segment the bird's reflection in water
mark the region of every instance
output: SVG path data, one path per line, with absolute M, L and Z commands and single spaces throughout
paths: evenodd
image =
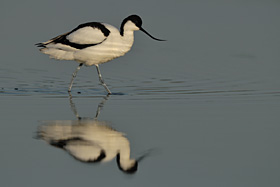
M 71 94 L 69 97 L 71 108 L 78 119 L 78 120 L 71 121 L 73 120 L 61 121 L 58 120 L 45 122 L 39 127 L 38 132 L 38 138 L 45 141 L 51 145 L 64 150 L 68 152 L 72 156 L 79 161 L 88 163 L 105 162 L 112 160 L 116 157 L 117 164 L 120 170 L 126 173 L 135 173 L 137 170 L 138 162 L 144 158 L 148 154 L 145 154 L 138 159 L 134 159 L 130 158 L 130 145 L 129 141 L 122 132 L 119 132 L 110 127 L 107 122 L 98 121 L 97 119 L 101 109 L 109 96 L 105 97 L 102 101 L 98 106 L 95 118 L 91 120 L 82 118 L 78 115 L 75 105 L 72 100 Z

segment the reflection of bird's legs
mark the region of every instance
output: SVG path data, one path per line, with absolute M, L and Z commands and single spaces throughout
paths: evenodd
M 71 109 L 78 120 L 81 120 L 81 118 L 78 113 L 75 105 L 73 101 L 72 100 L 72 96 L 70 92 L 69 93 L 69 100 Z
M 83 64 L 81 63 L 80 63 L 76 70 L 73 72 L 72 77 L 68 90 L 68 92 L 71 92 L 71 89 L 73 85 L 74 79 L 77 75 L 77 73 L 80 69 Z
M 108 94 L 107 96 L 103 97 L 103 99 L 99 104 L 97 108 L 96 114 L 94 119 L 97 120 L 98 117 L 102 108 L 103 108 L 106 101 L 108 100 L 109 96 Z
M 81 120 L 82 119 L 79 115 L 76 108 L 75 103 L 73 102 L 71 93 L 69 91 L 69 100 L 71 109 L 78 120 Z M 106 101 L 108 100 L 109 96 L 108 94 L 107 96 L 103 97 L 102 101 L 99 103 L 97 108 L 95 118 L 93 119 L 97 120 L 98 117 L 102 108 L 103 108 Z
M 102 84 L 108 93 L 108 94 L 112 94 L 112 93 L 107 86 L 102 78 L 101 73 L 99 67 L 99 65 L 96 65 L 96 67 L 98 74 L 100 83 Z

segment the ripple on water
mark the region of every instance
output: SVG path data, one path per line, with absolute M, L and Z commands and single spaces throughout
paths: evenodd
M 133 96 L 125 99 L 141 99 L 162 100 L 171 99 L 169 100 L 183 99 L 204 101 L 228 99 L 241 100 L 263 99 L 279 97 L 280 95 L 280 89 L 269 88 L 265 82 L 246 80 L 232 80 L 221 78 L 206 78 L 202 79 L 178 78 L 156 78 L 154 77 L 150 78 L 132 79 L 122 78 L 108 78 L 105 80 L 115 95 Z M 45 76 L 40 77 L 42 78 L 31 81 L 16 81 L 16 82 L 8 77 L 4 78 L 2 76 L 2 80 L 6 79 L 6 84 L 1 85 L 0 90 L 0 95 L 24 95 L 28 96 L 32 95 L 55 96 L 68 95 L 67 89 L 68 89 L 68 80 L 57 77 Z M 77 95 L 84 96 L 105 95 L 106 93 L 103 87 L 98 84 L 98 80 L 91 81 L 82 79 L 77 79 L 72 90 L 72 94 Z
M 143 81 L 137 85 L 139 86 L 133 88 L 133 90 L 127 91 L 133 93 L 133 95 L 145 97 L 149 99 L 173 99 L 204 100 L 228 99 L 243 100 L 262 99 L 266 99 L 269 97 L 280 97 L 280 89 L 273 89 L 269 88 L 267 89 L 264 83 L 255 81 L 233 80 L 223 80 L 223 81 L 215 79 L 186 80 L 180 79 L 153 79 L 155 78 Z

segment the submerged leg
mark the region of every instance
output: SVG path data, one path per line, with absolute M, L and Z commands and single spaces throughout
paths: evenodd
M 102 78 L 100 70 L 98 65 L 96 65 L 96 67 L 98 74 L 100 83 L 102 84 L 108 93 L 108 94 L 112 94 L 108 87 L 107 86 Z
M 71 89 L 73 85 L 74 79 L 77 75 L 77 73 L 80 69 L 83 64 L 81 63 L 80 63 L 76 70 L 73 72 L 72 77 L 68 90 L 68 92 L 71 92 Z

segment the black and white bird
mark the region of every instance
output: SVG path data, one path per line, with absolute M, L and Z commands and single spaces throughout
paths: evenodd
M 66 151 L 77 160 L 86 163 L 94 163 L 99 162 L 103 163 L 108 162 L 115 158 L 116 158 L 117 164 L 120 170 L 126 173 L 131 174 L 137 172 L 138 161 L 140 161 L 143 156 L 138 159 L 134 159 L 130 158 L 130 144 L 129 140 L 125 137 L 123 133 L 115 130 L 108 126 L 106 122 L 102 122 L 97 120 L 85 120 L 71 121 L 73 120 L 60 121 L 49 121 L 44 123 L 44 125 L 40 126 L 37 133 L 39 138 L 45 141 L 51 145 L 62 149 Z
M 73 83 L 74 79 L 82 65 L 89 66 L 95 65 L 97 69 L 99 80 L 109 94 L 112 94 L 102 78 L 101 73 L 99 68 L 99 64 L 105 63 L 118 57 L 122 56 L 128 52 L 131 48 L 133 44 L 134 40 L 134 31 L 141 30 L 153 39 L 160 41 L 166 41 L 164 40 L 158 39 L 152 36 L 146 31 L 142 27 L 142 21 L 140 17 L 136 15 L 131 15 L 123 20 L 122 25 L 121 23 L 120 31 L 115 27 L 105 23 L 95 22 L 91 22 L 82 24 L 77 27 L 71 31 L 64 34 L 58 36 L 45 42 L 36 44 L 40 48 L 41 53 L 47 54 L 52 58 L 60 60 L 72 60 L 77 61 L 79 65 L 73 74 L 68 90 L 70 93 Z

